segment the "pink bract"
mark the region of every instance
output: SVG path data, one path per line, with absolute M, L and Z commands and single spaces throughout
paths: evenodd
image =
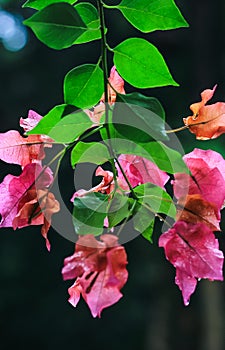
M 7 175 L 4 179 L 0 186 L 0 213 L 2 217 L 0 227 L 12 227 L 14 219 L 20 209 L 20 203 L 25 203 L 24 198 L 26 198 L 28 191 L 32 189 L 36 190 L 39 189 L 45 188 L 51 184 L 53 179 L 51 171 L 48 167 L 42 174 L 43 168 L 38 164 L 27 164 L 23 170 L 20 176 Z
M 133 187 L 149 182 L 163 188 L 168 181 L 169 177 L 166 173 L 158 168 L 156 164 L 145 158 L 138 156 L 126 154 L 121 154 L 118 159 L 130 183 Z M 122 173 L 119 167 L 117 165 L 118 177 L 119 179 L 124 182 L 124 186 L 125 184 L 128 190 L 128 187 Z
M 20 125 L 24 130 L 26 132 L 32 130 L 38 123 L 43 117 L 36 112 L 32 110 L 29 110 L 27 118 L 20 118 Z
M 222 251 L 220 251 L 218 242 L 213 233 L 205 224 L 201 223 L 194 224 L 181 221 L 177 221 L 171 229 L 161 235 L 159 239 L 159 247 L 163 247 L 165 252 L 166 257 L 176 269 L 176 283 L 182 292 L 184 304 L 188 305 L 191 294 L 194 292 L 198 279 L 223 280 L 223 265 L 224 257 Z
M 219 212 L 222 207 L 225 200 L 225 161 L 221 155 L 215 151 L 209 150 L 194 149 L 191 153 L 188 154 L 183 157 L 184 161 L 188 167 L 191 172 L 192 177 L 187 174 L 183 174 L 179 173 L 174 175 L 175 179 L 173 183 L 174 187 L 174 193 L 177 198 L 183 197 L 189 194 L 199 194 L 207 201 L 213 203 L 217 206 Z
M 22 137 L 17 130 L 11 130 L 5 133 L 0 133 L 0 159 L 8 163 L 21 165 L 23 167 L 30 163 L 35 163 L 33 162 L 39 163 L 45 156 L 44 149 L 43 140 L 41 135 L 30 135 L 27 137 Z

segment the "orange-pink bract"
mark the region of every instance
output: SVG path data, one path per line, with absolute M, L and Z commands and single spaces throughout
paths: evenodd
M 190 131 L 196 135 L 196 139 L 203 140 L 211 139 L 216 138 L 225 132 L 225 102 L 218 102 L 214 104 L 210 105 L 205 105 L 213 96 L 216 88 L 216 84 L 213 89 L 207 89 L 202 92 L 201 95 L 202 100 L 200 102 L 192 104 L 190 108 L 193 113 L 193 115 L 183 119 L 185 125 L 188 126 Z
M 79 238 L 77 242 L 74 254 L 64 260 L 64 265 L 62 272 L 64 280 L 75 279 L 75 283 L 68 290 L 70 296 L 69 301 L 75 308 L 79 300 L 81 295 L 89 307 L 93 317 L 100 317 L 103 309 L 112 305 L 118 301 L 122 296 L 120 291 L 126 282 L 128 277 L 128 273 L 126 268 L 127 262 L 127 256 L 124 248 L 118 244 L 118 237 L 110 234 L 101 235 L 99 242 L 93 235 L 89 234 Z

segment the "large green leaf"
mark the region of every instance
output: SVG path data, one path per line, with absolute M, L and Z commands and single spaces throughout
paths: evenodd
M 164 110 L 159 102 L 156 98 L 147 97 L 139 93 L 133 93 L 125 95 L 119 94 L 117 97 L 116 104 L 113 112 L 112 121 L 117 131 L 126 138 L 131 140 L 135 142 L 148 142 L 154 140 L 169 140 L 165 130 L 165 124 L 164 120 L 165 116 Z
M 125 94 L 117 94 L 117 97 L 116 102 L 120 102 L 132 105 L 136 105 L 136 106 L 144 108 L 154 113 L 159 116 L 162 120 L 165 120 L 165 112 L 159 100 L 153 97 L 146 96 L 140 93 L 134 92 L 135 93 Z
M 114 138 L 113 125 L 110 125 L 111 136 L 110 143 L 109 141 L 106 132 L 102 132 L 101 135 L 107 144 L 111 144 L 115 154 L 131 154 L 143 157 L 150 160 L 158 166 L 162 170 L 171 174 L 177 173 L 178 172 L 189 173 L 188 169 L 182 158 L 182 154 L 175 150 L 167 146 L 163 143 L 154 141 L 146 143 L 138 142 L 139 141 L 133 142 L 122 137 L 124 136 L 118 137 L 118 133 L 115 132 L 116 137 Z
M 73 4 L 78 0 L 27 0 L 23 5 L 22 7 L 28 7 L 38 10 L 44 9 L 42 8 L 46 7 L 51 4 L 61 2 L 72 4 Z
M 78 38 L 88 29 L 86 25 L 77 11 L 74 7 L 67 3 L 56 3 L 48 6 L 36 13 L 28 19 L 24 21 L 24 24 L 30 27 L 34 32 L 38 39 L 51 48 L 60 50 L 71 46 L 75 41 Z
M 84 64 L 73 69 L 69 72 L 67 74 L 64 81 L 64 98 L 66 103 L 74 105 L 80 108 L 88 108 L 93 106 L 98 103 L 103 93 L 104 89 L 103 72 L 101 68 L 97 65 L 93 64 Z
M 156 30 L 164 30 L 173 29 L 181 27 L 187 27 L 188 25 L 175 4 L 173 0 L 122 0 L 122 2 L 118 5 L 118 9 L 122 12 L 124 16 L 132 25 L 138 29 L 143 32 L 150 32 Z
M 57 142 L 65 143 L 69 143 L 73 141 L 77 138 L 89 128 L 92 126 L 92 123 L 87 115 L 82 111 L 75 111 L 71 113 L 71 105 L 68 109 L 67 105 L 60 105 L 55 107 L 44 117 L 40 121 L 35 128 L 28 132 L 28 134 L 40 134 L 47 135 L 53 139 Z
M 81 197 L 76 197 L 74 201 L 73 220 L 75 230 L 78 235 L 92 234 L 96 235 L 100 235 L 103 231 L 104 220 L 107 214 L 108 196 L 100 193 L 91 193 Z
M 139 38 L 129 38 L 118 45 L 114 49 L 114 63 L 120 75 L 129 83 L 134 86 L 138 88 L 148 88 L 171 85 L 178 86 L 178 84 L 174 81 L 164 60 L 162 56 L 159 52 L 157 48 L 146 40 Z
M 87 30 L 80 36 L 75 40 L 74 44 L 80 44 L 88 42 L 102 38 L 101 37 L 100 26 L 100 22 L 97 10 L 92 4 L 88 3 L 80 3 L 75 6 L 75 8 L 80 16 L 87 27 Z
M 101 143 L 99 142 L 95 142 L 85 143 L 80 141 L 76 144 L 71 153 L 71 164 L 73 167 L 78 163 L 82 163 L 87 162 L 96 164 L 100 165 L 106 162 L 110 159 L 110 155 L 107 147 Z
M 189 173 L 189 171 L 186 165 L 183 160 L 182 154 L 161 142 L 153 142 L 143 145 L 143 149 L 148 153 L 151 159 L 160 169 L 172 174 L 179 172 Z

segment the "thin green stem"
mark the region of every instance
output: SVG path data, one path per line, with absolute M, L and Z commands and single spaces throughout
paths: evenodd
M 146 208 L 146 209 L 152 213 L 162 221 L 170 228 L 171 228 L 171 225 L 159 214 L 152 209 L 148 204 L 144 203 L 140 202 L 142 203 L 138 203 L 141 205 Z
M 58 158 L 62 155 L 64 155 L 65 151 L 66 153 L 66 148 L 64 148 L 64 149 L 57 153 L 51 160 L 47 165 L 45 165 L 42 171 L 43 171 L 48 167 Z
M 111 140 L 109 124 L 109 109 L 108 82 L 108 73 L 107 56 L 107 52 L 108 46 L 106 38 L 105 31 L 106 26 L 105 25 L 104 10 L 103 3 L 101 0 L 97 0 L 98 10 L 100 18 L 101 43 L 101 51 L 102 63 L 104 82 L 104 88 L 105 110 L 105 125 L 108 141 L 109 139 L 109 151 L 111 160 L 110 160 L 112 168 L 115 185 L 116 187 L 118 186 L 117 181 L 116 170 L 114 160 L 115 157 L 111 143 Z
M 167 134 L 171 133 L 175 133 L 186 129 L 190 127 L 186 125 L 175 129 L 167 130 L 166 131 Z
M 111 48 L 108 44 L 109 43 L 106 43 L 106 47 L 109 51 L 114 52 L 114 49 Z
M 130 182 L 123 169 L 123 168 L 120 163 L 117 157 L 116 156 L 115 160 L 119 167 L 122 174 L 124 178 L 127 183 L 130 190 L 134 199 L 138 199 L 138 198 L 131 184 L 130 183 Z
M 101 3 L 104 8 L 111 9 L 118 9 L 118 6 L 116 5 L 111 5 L 113 6 L 105 4 L 102 0 Z
M 75 144 L 79 143 L 78 142 L 83 140 L 91 136 L 101 130 L 101 129 L 105 126 L 101 125 L 100 126 L 96 128 L 91 130 L 89 133 L 82 135 L 81 136 L 78 141 L 77 139 Z
M 106 25 L 105 27 L 104 9 L 101 0 L 97 0 L 98 6 L 98 10 L 100 18 L 100 22 L 101 40 L 101 50 L 102 64 L 104 79 L 104 84 L 105 104 L 105 114 L 106 118 L 105 121 L 107 125 L 108 123 L 109 112 L 108 105 L 108 100 L 109 102 L 108 95 L 108 74 L 107 55 L 107 42 L 105 32 Z

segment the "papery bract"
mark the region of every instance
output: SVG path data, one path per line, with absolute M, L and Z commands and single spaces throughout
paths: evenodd
M 0 159 L 8 163 L 21 165 L 23 167 L 28 164 L 34 162 L 40 162 L 45 157 L 43 140 L 41 135 L 30 135 L 27 137 L 22 137 L 17 130 L 11 130 L 5 133 L 0 133 Z
M 182 197 L 178 200 L 177 207 L 178 207 L 177 211 L 177 215 L 176 219 L 182 221 L 193 223 L 203 223 L 209 227 L 213 231 L 220 231 L 220 225 L 219 227 L 220 219 L 220 215 L 218 215 L 218 210 L 216 206 L 212 203 L 206 201 L 198 194 L 193 194 L 186 197 Z
M 110 84 L 108 84 L 108 100 L 109 104 L 112 104 L 116 102 L 116 92 L 121 94 L 125 94 L 124 85 L 124 81 L 118 73 L 115 66 L 114 65 L 111 69 L 109 78 L 108 80 Z M 104 93 L 100 101 L 105 101 L 105 98 Z
M 50 243 L 48 239 L 47 234 L 51 225 L 51 219 L 52 215 L 60 210 L 60 206 L 58 201 L 55 198 L 54 194 L 50 192 L 46 189 L 41 189 L 36 191 L 35 188 L 27 191 L 26 195 L 20 200 L 18 207 L 18 213 L 14 218 L 12 223 L 14 229 L 19 228 L 25 227 L 31 225 L 42 225 L 41 232 L 42 236 L 46 239 L 46 247 L 50 252 Z
M 124 81 L 120 76 L 117 71 L 115 66 L 113 66 L 110 72 L 110 76 L 108 80 L 110 84 L 108 84 L 108 103 L 112 105 L 116 102 L 116 94 L 115 89 L 118 93 L 125 94 L 124 85 Z M 94 106 L 92 110 L 88 109 L 84 110 L 87 115 L 88 115 L 90 119 L 94 124 L 95 125 L 99 125 L 101 119 L 105 112 L 105 94 L 103 94 L 101 98 L 100 103 L 95 106 Z M 112 89 L 114 88 L 115 90 Z
M 175 174 L 175 180 L 173 181 L 174 189 L 174 193 L 177 198 L 183 197 L 189 194 L 200 194 L 207 201 L 216 205 L 218 209 L 218 216 L 220 210 L 224 203 L 225 199 L 225 161 L 221 155 L 215 151 L 209 150 L 194 149 L 191 153 L 187 154 L 183 157 L 184 161 L 190 170 L 192 177 L 187 174 L 180 174 L 182 173 Z
M 84 110 L 84 111 L 89 117 L 92 122 L 93 122 L 93 126 L 99 125 L 101 119 L 105 112 L 105 104 L 102 102 L 101 102 L 91 110 L 87 109 Z
M 77 241 L 76 246 L 75 253 L 71 256 L 65 259 L 62 271 L 64 280 L 71 279 L 76 279 L 75 283 L 68 290 L 70 295 L 69 302 L 74 306 L 76 306 L 80 298 L 80 293 L 89 307 L 93 317 L 100 317 L 103 309 L 112 305 L 118 301 L 122 296 L 120 290 L 127 281 L 128 275 L 126 268 L 127 263 L 127 259 L 125 250 L 122 246 L 118 245 L 118 237 L 108 234 L 100 236 L 101 241 L 97 241 L 93 235 L 87 235 L 82 237 Z
M 74 198 L 78 197 L 82 197 L 89 193 L 95 192 L 99 192 L 109 194 L 114 188 L 113 174 L 111 171 L 107 171 L 101 168 L 101 167 L 97 167 L 95 175 L 97 176 L 101 176 L 103 177 L 101 182 L 96 186 L 88 190 L 81 189 L 75 192 L 72 197 L 70 202 L 74 202 Z
M 142 157 L 133 155 L 125 154 L 121 154 L 118 159 L 132 187 L 135 187 L 141 184 L 145 183 L 150 182 L 158 186 L 163 188 L 169 179 L 168 175 L 157 167 L 154 163 L 149 160 Z M 118 177 L 121 181 L 125 182 L 123 175 L 119 167 L 117 166 L 118 173 Z
M 220 251 L 218 242 L 213 233 L 205 224 L 201 223 L 194 224 L 181 221 L 177 221 L 171 229 L 161 235 L 159 239 L 159 246 L 164 248 L 166 257 L 173 265 L 176 269 L 176 283 L 182 292 L 184 304 L 188 305 L 190 297 L 194 291 L 197 283 L 197 279 L 223 280 L 223 261 L 224 259 L 222 251 Z
M 32 189 L 42 189 L 49 186 L 53 180 L 52 174 L 50 169 L 48 168 L 43 171 L 43 168 L 38 164 L 27 164 L 23 170 L 20 176 L 7 175 L 4 179 L 0 186 L 0 212 L 2 219 L 0 225 L 0 227 L 13 227 L 13 221 L 18 212 L 21 200 L 24 204 L 24 198 L 26 198 L 28 191 Z
M 221 102 L 216 103 L 211 105 L 205 105 L 212 97 L 215 91 L 216 85 L 212 90 L 210 89 L 204 90 L 201 94 L 201 98 L 202 98 L 201 102 L 192 104 L 190 108 L 194 115 L 186 118 L 183 118 L 184 124 L 188 126 L 190 131 L 195 134 L 197 139 L 204 140 L 216 138 L 225 132 L 225 103 Z
M 29 110 L 27 118 L 20 118 L 20 125 L 24 130 L 26 132 L 32 130 L 38 123 L 43 117 L 36 112 L 32 110 Z
M 124 81 L 118 73 L 115 66 L 114 65 L 111 69 L 110 73 L 109 82 L 112 86 L 112 88 L 110 85 L 108 89 L 109 97 L 109 102 L 111 103 L 115 103 L 116 99 L 116 93 L 125 94 L 124 85 Z M 117 91 L 115 92 L 113 89 L 113 88 Z
M 105 194 L 109 194 L 114 190 L 115 186 L 113 175 L 112 171 L 105 170 L 99 166 L 96 170 L 95 175 L 98 176 L 102 176 L 102 181 L 96 186 L 88 190 L 81 189 L 75 192 L 72 197 L 71 200 L 73 203 L 75 197 L 82 197 L 89 193 L 95 192 L 99 192 Z M 118 179 L 118 184 L 122 189 L 127 190 L 127 185 L 124 181 L 119 178 Z

